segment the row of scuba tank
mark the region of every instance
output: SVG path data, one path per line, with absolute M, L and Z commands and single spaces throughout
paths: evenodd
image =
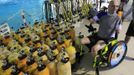
M 74 46 L 72 44 L 73 39 L 74 41 L 75 35 L 74 26 L 70 25 L 63 27 L 62 27 L 58 25 L 50 24 L 46 24 L 43 22 L 35 22 L 33 26 L 32 27 L 30 26 L 22 27 L 16 31 L 16 32 L 12 30 L 9 36 L 0 36 L 0 52 L 1 50 L 0 59 L 0 75 L 42 75 L 72 75 L 71 72 L 71 64 L 74 64 L 76 59 L 76 50 Z

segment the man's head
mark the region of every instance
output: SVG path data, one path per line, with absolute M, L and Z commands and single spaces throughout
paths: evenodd
M 113 14 L 115 10 L 115 6 L 114 1 L 110 1 L 109 3 L 108 10 L 109 13 Z

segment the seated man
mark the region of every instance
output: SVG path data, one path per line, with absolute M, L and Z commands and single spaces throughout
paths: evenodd
M 101 12 L 97 14 L 97 15 L 93 17 L 94 18 L 90 20 L 92 24 L 93 23 L 97 22 L 100 26 L 99 27 L 98 33 L 94 35 L 86 37 L 85 36 L 82 40 L 81 38 L 81 43 L 84 44 L 86 44 L 88 47 L 90 43 L 94 43 L 94 45 L 91 50 L 91 52 L 95 55 L 97 55 L 98 50 L 102 49 L 105 45 L 107 43 L 112 39 L 115 38 L 115 34 L 118 33 L 121 28 L 121 21 L 117 14 L 116 13 L 115 6 L 113 1 L 110 1 L 108 8 L 108 12 Z

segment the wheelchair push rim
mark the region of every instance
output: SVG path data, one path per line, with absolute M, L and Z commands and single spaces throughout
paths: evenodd
M 126 55 L 127 51 L 127 46 L 125 42 L 123 41 L 118 41 L 120 42 L 116 42 L 118 43 L 114 45 L 111 52 L 110 51 L 109 61 L 109 65 L 110 67 L 114 67 L 120 64 L 123 60 Z

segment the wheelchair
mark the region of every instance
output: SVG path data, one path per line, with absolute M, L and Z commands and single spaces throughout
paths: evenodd
M 110 40 L 102 49 L 98 51 L 98 54 L 94 57 L 93 62 L 93 66 L 96 70 L 96 75 L 99 75 L 99 68 L 113 68 L 117 66 L 122 62 L 126 55 L 127 51 L 127 46 L 125 42 L 121 40 L 119 41 L 118 42 L 117 38 L 113 38 L 115 39 Z M 91 24 L 89 25 L 84 25 L 88 28 L 88 32 L 92 34 L 90 35 L 93 35 L 97 33 L 96 31 L 96 27 L 95 29 Z M 80 32 L 79 36 L 79 40 L 83 38 L 84 36 L 83 34 L 82 36 Z M 88 47 L 90 49 L 90 51 L 93 45 L 91 42 L 90 46 L 91 44 L 90 48 Z

